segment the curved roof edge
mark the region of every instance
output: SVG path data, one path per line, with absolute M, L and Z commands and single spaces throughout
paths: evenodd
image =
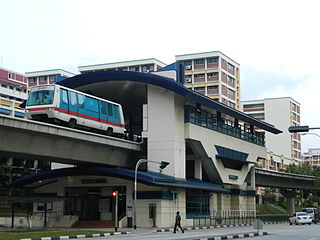
M 92 167 L 76 167 L 72 168 L 64 168 L 52 170 L 41 172 L 37 174 L 31 175 L 26 176 L 15 181 L 8 188 L 14 188 L 21 187 L 25 185 L 48 179 L 71 176 L 87 175 L 96 176 L 104 176 L 115 177 L 129 180 L 133 181 L 134 179 L 135 171 L 127 169 L 118 168 Z M 216 184 L 208 182 L 197 180 L 190 180 L 175 178 L 171 176 L 159 173 L 153 172 L 144 172 L 138 171 L 137 180 L 142 183 L 149 185 L 160 186 L 167 186 L 184 188 L 191 189 L 207 190 L 207 191 L 228 193 L 229 191 L 221 185 Z
M 123 71 L 98 71 L 96 72 L 91 72 L 83 74 L 77 75 L 59 82 L 58 84 L 67 87 L 71 88 L 75 88 L 89 84 L 100 82 L 109 81 L 129 81 L 146 83 L 167 89 L 187 99 L 223 113 L 270 132 L 276 134 L 282 133 L 282 131 L 276 128 L 270 124 L 254 118 L 238 110 L 232 108 L 226 105 L 221 103 L 201 94 L 187 88 L 181 84 L 176 82 L 172 79 L 160 76 L 154 74 L 146 73 Z

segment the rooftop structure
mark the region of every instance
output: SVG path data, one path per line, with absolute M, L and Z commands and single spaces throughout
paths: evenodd
M 144 59 L 127 61 L 110 63 L 99 64 L 93 65 L 79 66 L 78 68 L 79 70 L 82 74 L 87 72 L 102 71 L 108 71 L 113 70 L 124 71 L 143 72 L 145 73 L 157 71 L 163 67 L 167 65 L 166 64 L 154 58 L 150 58 L 148 59 Z
M 65 79 L 76 75 L 76 74 L 60 69 L 54 69 L 50 70 L 46 70 L 30 72 L 26 72 L 26 76 L 28 80 L 28 87 L 47 84 L 53 84 L 61 81 Z
M 233 108 L 240 109 L 240 65 L 236 62 L 219 51 L 211 51 L 213 52 L 194 53 L 192 54 L 176 55 L 176 61 L 183 62 L 185 69 L 185 85 L 186 87 L 198 92 L 229 106 Z
M 271 162 L 267 165 L 272 169 L 278 170 L 281 166 L 293 163 L 300 164 L 302 159 L 301 154 L 301 137 L 298 133 L 290 134 L 287 129 L 291 126 L 296 126 L 300 125 L 300 103 L 289 97 L 284 97 L 282 98 L 270 98 L 258 100 L 242 101 L 243 112 L 257 119 L 265 121 L 275 125 L 284 130 L 283 133 L 279 135 L 274 135 L 267 132 L 265 133 L 266 145 L 269 155 L 268 160 Z M 256 129 L 260 132 L 262 130 Z

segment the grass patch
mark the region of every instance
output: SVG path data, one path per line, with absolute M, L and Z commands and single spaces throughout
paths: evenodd
M 260 205 L 261 204 L 257 205 L 256 204 L 257 213 L 258 215 L 271 214 L 282 214 L 284 213 L 275 208 L 274 207 L 262 204 Z
M 95 234 L 106 233 L 101 231 L 87 230 L 67 230 L 47 229 L 42 229 L 36 230 L 30 229 L 32 230 L 18 230 L 14 231 L 0 232 L 0 240 L 17 240 L 25 238 L 31 238 L 52 237 L 67 236 L 86 235 Z

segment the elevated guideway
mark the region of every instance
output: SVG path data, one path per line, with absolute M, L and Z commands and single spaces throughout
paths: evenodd
M 56 125 L 5 116 L 0 116 L 0 156 L 7 157 L 14 157 L 27 159 L 44 160 L 62 163 L 73 164 L 95 164 L 128 167 L 134 166 L 138 154 L 142 148 L 140 143 L 79 130 Z
M 314 176 L 310 176 L 297 174 L 288 173 L 276 171 L 257 168 L 255 170 L 255 184 L 256 186 L 265 187 L 272 187 L 284 189 L 294 189 L 311 190 L 315 190 L 319 191 L 320 189 L 320 188 L 315 186 L 315 178 Z M 251 177 L 249 173 L 246 181 L 251 184 Z

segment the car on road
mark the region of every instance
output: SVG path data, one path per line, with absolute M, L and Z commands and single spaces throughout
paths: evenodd
M 305 212 L 312 217 L 312 221 L 315 223 L 317 223 L 319 220 L 319 213 L 317 209 L 318 208 L 302 208 L 302 212 Z
M 305 225 L 303 224 L 309 224 L 309 226 L 312 222 L 312 217 L 305 212 L 297 212 L 293 214 L 289 219 L 289 223 L 290 225 L 294 224 L 298 225 L 301 224 Z

